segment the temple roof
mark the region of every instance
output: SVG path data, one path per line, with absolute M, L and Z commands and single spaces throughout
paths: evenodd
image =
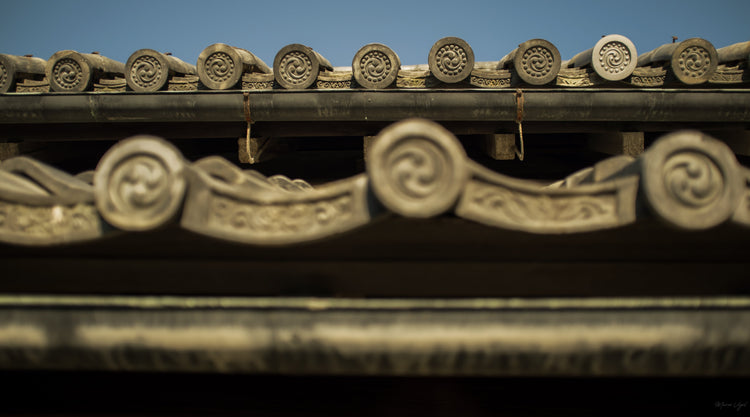
M 0 285 L 0 315 L 9 326 L 0 327 L 0 367 L 7 369 L 89 369 L 405 375 L 750 375 L 747 251 L 750 222 L 750 41 L 716 48 L 706 39 L 688 39 L 643 52 L 621 35 L 609 35 L 565 61 L 547 39 L 529 39 L 497 61 L 476 63 L 470 45 L 457 37 L 437 40 L 425 65 L 402 65 L 394 51 L 382 44 L 363 45 L 348 67 L 337 67 L 304 44 L 287 45 L 268 65 L 246 49 L 216 43 L 203 50 L 195 66 L 151 49 L 136 50 L 124 64 L 99 55 L 60 50 L 48 59 L 0 55 L 0 254 L 4 270 Z
M 449 37 L 438 40 L 429 52 L 427 64 L 402 66 L 397 54 L 387 46 L 373 43 L 363 46 L 355 55 L 350 66 L 336 67 L 312 48 L 297 43 L 280 49 L 271 67 L 246 49 L 222 44 L 211 45 L 202 51 L 195 66 L 170 55 L 147 48 L 135 51 L 124 64 L 97 53 L 81 53 L 70 50 L 59 51 L 47 60 L 25 56 L 0 55 L 0 92 L 126 92 L 222 90 L 337 89 L 422 89 L 427 88 L 492 89 L 550 86 L 571 88 L 600 87 L 631 88 L 648 87 L 747 86 L 750 41 L 716 48 L 708 40 L 693 38 L 676 43 L 666 44 L 648 52 L 638 51 L 629 39 L 620 35 L 608 35 L 564 62 L 554 44 L 544 39 L 534 39 L 524 42 L 497 61 L 475 62 L 471 46 L 461 38 Z

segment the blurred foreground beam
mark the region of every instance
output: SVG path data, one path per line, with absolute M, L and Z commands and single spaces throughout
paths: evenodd
M 380 375 L 590 375 L 729 376 L 750 375 L 750 300 L 746 297 L 703 298 L 585 299 L 397 299 L 245 298 L 5 296 L 0 301 L 0 369 L 47 369 L 168 371 L 249 372 L 293 374 Z

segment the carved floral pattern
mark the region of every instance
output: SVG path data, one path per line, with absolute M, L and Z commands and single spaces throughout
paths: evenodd
M 499 88 L 510 87 L 511 83 L 510 77 L 504 78 L 495 79 L 476 76 L 472 75 L 470 78 L 470 84 L 476 86 L 484 88 Z
M 273 88 L 273 81 L 246 81 L 242 80 L 242 89 L 259 90 L 267 90 Z
M 27 79 L 22 81 L 16 85 L 16 92 L 49 92 L 50 88 L 49 84 L 46 80 L 40 81 Z
M 556 85 L 574 87 L 585 87 L 595 85 L 591 78 L 596 73 L 590 73 L 583 69 L 568 68 L 560 71 L 556 80 Z
M 316 84 L 317 88 L 322 89 L 342 89 L 351 88 L 352 84 L 351 80 L 345 81 L 337 81 L 317 80 Z
M 710 80 L 711 83 L 742 83 L 745 70 L 744 70 L 737 66 L 733 67 L 719 66 L 716 71 L 712 76 Z
M 247 231 L 259 233 L 266 235 L 284 235 L 309 232 L 333 224 L 347 221 L 352 215 L 352 197 L 348 195 L 335 196 L 328 199 L 310 202 L 294 202 L 270 204 L 262 204 L 231 199 L 217 195 L 213 197 L 209 211 L 208 226 L 212 228 L 226 229 L 234 233 L 241 233 Z
M 645 67 L 641 68 L 636 68 L 631 77 L 631 83 L 637 86 L 652 87 L 661 86 L 664 84 L 666 77 L 666 70 L 660 67 L 652 68 Z
M 618 224 L 617 198 L 614 192 L 610 194 L 588 195 L 569 195 L 535 194 L 530 193 L 484 183 L 474 182 L 467 192 L 465 199 L 466 203 L 475 207 L 471 210 L 484 211 L 484 216 L 491 218 L 493 223 L 505 224 L 513 228 L 525 227 L 529 228 L 540 227 L 552 228 L 557 227 L 587 225 L 611 225 Z
M 90 205 L 81 204 L 73 206 L 67 206 L 59 205 L 43 207 L 37 207 L 0 201 L 0 234 L 20 234 L 40 238 L 54 238 L 72 234 L 95 233 L 100 227 L 99 219 L 95 208 Z

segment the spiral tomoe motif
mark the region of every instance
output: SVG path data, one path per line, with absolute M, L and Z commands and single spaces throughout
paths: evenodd
M 186 184 L 183 172 L 185 163 L 178 151 L 170 144 L 158 138 L 146 136 L 141 136 L 123 141 L 108 151 L 101 160 L 95 174 L 94 185 L 97 207 L 103 218 L 113 225 L 124 230 L 147 230 L 161 225 L 173 218 L 181 206 Z
M 379 83 L 386 79 L 393 69 L 393 64 L 387 55 L 379 51 L 370 51 L 362 57 L 359 64 L 361 73 L 366 80 L 373 83 Z
M 229 80 L 235 70 L 235 64 L 231 56 L 223 52 L 215 52 L 208 56 L 205 61 L 205 72 L 209 79 L 217 83 L 220 83 Z
M 394 191 L 404 198 L 414 200 L 424 199 L 436 193 L 441 183 L 446 181 L 446 170 L 448 163 L 447 156 L 429 140 L 424 138 L 408 138 L 392 147 L 386 157 L 386 166 L 390 167 L 388 174 L 390 183 L 394 185 Z
M 367 156 L 368 169 L 375 194 L 389 209 L 404 216 L 421 218 L 430 217 L 445 212 L 455 203 L 468 177 L 465 154 L 461 145 L 452 134 L 434 122 L 418 119 L 410 119 L 394 124 L 385 129 L 375 138 Z
M 542 78 L 548 75 L 552 70 L 554 63 L 554 56 L 551 51 L 544 47 L 540 46 L 535 46 L 528 49 L 524 52 L 521 63 L 523 71 L 530 76 L 536 78 Z
M 674 199 L 687 206 L 699 208 L 711 205 L 719 198 L 725 186 L 722 174 L 715 162 L 705 155 L 694 151 L 684 151 L 673 155 L 665 162 L 663 174 L 665 187 Z
M 668 223 L 683 229 L 698 230 L 716 226 L 729 218 L 738 206 L 744 187 L 744 180 L 740 173 L 740 168 L 732 151 L 723 143 L 696 131 L 682 131 L 669 134 L 658 140 L 644 153 L 643 160 L 642 186 L 644 195 L 654 214 Z
M 83 81 L 83 70 L 80 64 L 75 60 L 71 58 L 63 58 L 56 62 L 52 70 L 52 76 L 55 83 L 61 88 L 67 90 L 72 90 L 77 88 Z
M 137 155 L 120 163 L 113 171 L 110 178 L 110 193 L 113 203 L 122 213 L 136 213 L 140 216 L 149 216 L 162 210 L 169 202 L 170 197 L 168 192 L 170 180 L 167 169 L 161 161 L 151 155 Z
M 711 67 L 711 57 L 709 51 L 700 46 L 690 46 L 682 51 L 679 56 L 679 67 L 680 71 L 689 76 L 695 78 L 703 77 Z
M 455 76 L 461 73 L 465 69 L 468 64 L 468 60 L 466 52 L 460 45 L 454 44 L 447 44 L 439 49 L 436 54 L 436 61 L 438 69 L 444 74 L 450 76 Z
M 305 54 L 299 51 L 292 51 L 283 56 L 280 65 L 280 74 L 284 81 L 292 85 L 300 85 L 306 83 L 312 75 L 312 63 L 309 57 Z
M 147 55 L 143 55 L 135 60 L 130 70 L 130 76 L 134 83 L 143 88 L 146 89 L 153 87 L 162 79 L 164 70 L 160 61 L 155 57 Z
M 627 68 L 632 60 L 629 48 L 624 43 L 617 41 L 613 41 L 607 43 L 600 48 L 598 60 L 600 68 L 611 74 L 621 73 Z

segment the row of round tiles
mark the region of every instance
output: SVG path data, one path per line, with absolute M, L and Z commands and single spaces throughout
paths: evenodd
M 178 58 L 149 49 L 142 49 L 133 53 L 125 65 L 95 53 L 87 54 L 69 50 L 57 52 L 47 61 L 37 58 L 0 55 L 0 92 L 8 92 L 14 73 L 45 74 L 53 92 L 77 92 L 89 90 L 96 77 L 124 77 L 132 90 L 140 92 L 158 91 L 166 88 L 169 78 L 174 76 L 197 75 L 208 89 L 220 90 L 234 88 L 247 73 L 257 81 L 275 81 L 282 87 L 288 89 L 302 89 L 310 87 L 320 74 L 334 70 L 330 62 L 311 48 L 300 44 L 287 45 L 277 53 L 272 69 L 248 50 L 218 43 L 210 46 L 202 51 L 195 66 L 186 63 Z M 525 41 L 498 62 L 484 63 L 485 70 L 513 70 L 524 83 L 532 85 L 544 85 L 553 81 L 562 67 L 590 68 L 605 81 L 620 81 L 631 75 L 637 66 L 647 66 L 657 63 L 666 63 L 679 81 L 686 84 L 702 84 L 710 79 L 722 57 L 722 50 L 726 50 L 725 57 L 746 60 L 750 50 L 750 41 L 717 50 L 706 39 L 694 38 L 677 43 L 666 44 L 638 57 L 634 43 L 620 35 L 608 35 L 600 39 L 594 47 L 578 54 L 568 61 L 562 62 L 557 47 L 542 38 Z M 374 43 L 362 47 L 355 55 L 352 64 L 352 74 L 360 86 L 371 89 L 386 88 L 393 85 L 401 68 L 400 59 L 394 51 L 385 45 Z M 431 49 L 428 58 L 429 72 L 443 83 L 457 83 L 466 79 L 475 67 L 473 50 L 467 42 L 457 37 L 446 37 L 436 42 Z

